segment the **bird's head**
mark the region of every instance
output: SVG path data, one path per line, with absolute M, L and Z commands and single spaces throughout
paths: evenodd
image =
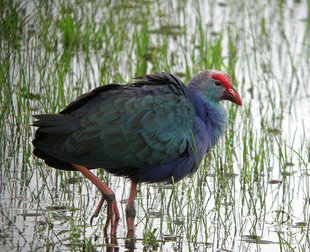
M 215 70 L 207 70 L 200 73 L 195 76 L 189 81 L 188 85 L 201 95 L 205 99 L 211 102 L 215 102 L 216 103 L 222 100 L 228 100 L 238 105 L 242 106 L 242 102 L 239 95 L 232 85 L 231 77 L 227 73 Z

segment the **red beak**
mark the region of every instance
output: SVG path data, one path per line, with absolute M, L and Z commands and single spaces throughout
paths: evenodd
M 231 86 L 228 90 L 227 88 L 223 93 L 222 97 L 223 99 L 228 100 L 238 105 L 242 106 L 242 102 L 240 97 L 236 90 Z

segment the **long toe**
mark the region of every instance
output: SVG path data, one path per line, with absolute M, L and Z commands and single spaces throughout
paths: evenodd
M 111 220 L 111 234 L 112 236 L 116 236 L 116 233 L 120 217 L 119 212 L 117 205 L 117 203 L 115 199 L 112 204 L 112 212 L 113 216 Z
M 107 231 L 110 224 L 111 224 L 111 236 L 112 236 L 116 237 L 116 233 L 120 217 L 119 212 L 117 205 L 116 200 L 111 201 L 108 201 L 108 206 L 107 217 L 105 225 L 104 230 L 105 235 L 107 236 Z
M 105 200 L 105 196 L 103 194 L 98 204 L 94 213 L 91 217 L 90 222 L 91 227 L 92 225 L 93 219 L 96 217 L 98 217 L 100 211 Z

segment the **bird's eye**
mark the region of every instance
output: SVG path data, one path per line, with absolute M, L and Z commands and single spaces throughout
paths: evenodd
M 217 86 L 221 86 L 223 84 L 219 81 L 215 81 L 215 85 Z

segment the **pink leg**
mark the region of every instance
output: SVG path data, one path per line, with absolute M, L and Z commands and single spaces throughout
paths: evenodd
M 79 171 L 95 185 L 101 192 L 102 193 L 102 197 L 95 211 L 95 212 L 91 218 L 91 226 L 93 218 L 97 217 L 101 208 L 103 204 L 104 200 L 107 200 L 108 208 L 108 214 L 107 219 L 104 230 L 106 234 L 107 233 L 107 229 L 110 221 L 111 223 L 111 235 L 116 237 L 116 233 L 119 220 L 120 217 L 115 198 L 115 196 L 112 190 L 107 186 L 86 167 L 74 164 L 71 165 L 76 168 Z
M 126 211 L 126 219 L 128 231 L 127 237 L 129 238 L 133 238 L 135 230 L 135 226 L 134 221 L 136 213 L 134 205 L 135 196 L 136 192 L 137 183 L 136 183 L 133 181 L 131 181 L 131 185 L 130 194 L 127 202 Z

